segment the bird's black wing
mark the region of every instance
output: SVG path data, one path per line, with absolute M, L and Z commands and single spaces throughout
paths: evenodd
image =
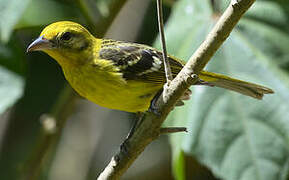
M 119 67 L 119 71 L 123 74 L 123 78 L 127 80 L 138 80 L 152 83 L 161 84 L 165 83 L 165 75 L 163 63 L 162 53 L 155 49 L 145 45 L 131 43 L 119 42 L 111 40 L 104 40 L 101 46 L 99 54 L 100 58 L 111 61 L 118 67 Z M 174 77 L 180 71 L 183 66 L 182 62 L 174 58 L 168 57 L 171 67 L 173 75 Z

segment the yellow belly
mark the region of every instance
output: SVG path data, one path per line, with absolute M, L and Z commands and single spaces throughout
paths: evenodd
M 92 73 L 87 68 L 85 71 L 80 69 L 78 70 L 72 70 L 67 71 L 63 68 L 66 78 L 74 89 L 82 96 L 87 99 L 103 107 L 124 111 L 131 112 L 143 112 L 149 109 L 151 101 L 156 94 L 162 87 L 158 85 L 136 81 L 124 81 L 119 73 L 112 73 L 96 71 Z M 93 76 L 90 75 L 93 74 Z

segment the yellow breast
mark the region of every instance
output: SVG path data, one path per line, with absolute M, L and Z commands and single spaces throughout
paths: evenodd
M 87 99 L 99 105 L 107 108 L 130 112 L 143 112 L 148 110 L 151 101 L 156 94 L 161 88 L 161 86 L 132 80 L 126 81 L 122 78 L 121 74 L 113 71 L 108 71 L 108 69 L 102 70 L 96 67 L 85 65 L 85 66 L 74 68 L 63 68 L 64 73 L 66 78 L 74 89 L 82 96 Z

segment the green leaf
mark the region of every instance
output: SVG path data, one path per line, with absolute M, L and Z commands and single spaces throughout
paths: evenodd
M 275 2 L 277 1 L 256 1 L 247 14 L 246 12 L 245 18 L 255 19 L 265 23 L 273 25 L 277 25 L 278 27 L 287 28 L 288 31 L 288 15 L 283 9 L 284 6 L 281 4 Z
M 274 26 L 269 26 L 266 24 L 259 21 L 254 20 L 250 19 L 245 19 L 240 22 L 240 28 L 242 28 L 242 32 L 244 32 L 245 33 L 247 38 L 250 38 L 250 42 L 253 46 L 258 47 L 258 49 L 262 51 L 268 58 L 275 59 L 277 64 L 280 64 L 284 63 L 289 62 L 287 50 L 288 50 L 289 41 L 288 32 L 285 32 L 279 29 Z
M 23 79 L 18 75 L 0 66 L 0 100 L 1 98 L 0 105 L 0 114 L 2 113 L 8 108 L 15 103 L 16 100 L 21 96 L 23 92 L 23 88 L 24 84 Z
M 6 42 L 9 40 L 9 36 L 10 36 L 12 32 L 14 27 L 20 18 L 22 14 L 26 8 L 30 1 L 31 0 L 20 0 L 22 1 L 16 0 L 8 0 L 10 1 L 5 0 L 1 0 L 0 3 L 0 20 L 1 18 L 0 25 L 0 41 L 5 42 Z
M 288 24 L 289 22 L 289 13 L 286 13 L 283 8 L 289 8 L 288 4 L 285 6 L 281 4 L 275 2 L 269 1 L 257 1 L 248 12 L 240 23 L 240 27 L 245 33 L 247 37 L 251 39 L 251 43 L 258 47 L 259 49 L 263 51 L 268 58 L 273 58 L 280 63 L 289 62 L 288 58 L 288 54 L 289 36 L 288 38 L 289 28 Z
M 183 118 L 187 119 L 188 134 L 171 141 L 172 147 L 180 147 L 187 153 L 192 155 L 212 170 L 215 175 L 223 179 L 245 180 L 286 179 L 288 173 L 289 137 L 289 102 L 289 76 L 280 66 L 281 62 L 288 61 L 289 34 L 286 28 L 282 29 L 286 20 L 281 8 L 276 2 L 258 1 L 258 5 L 247 13 L 222 47 L 212 59 L 206 69 L 270 87 L 276 92 L 272 95 L 266 95 L 261 101 L 219 88 L 193 86 L 193 97 L 183 109 L 177 108 L 173 113 L 171 118 L 176 122 Z M 173 11 L 166 28 L 167 42 L 169 53 L 187 60 L 203 40 L 216 20 L 210 9 L 210 1 L 196 0 L 181 0 Z M 269 13 L 278 14 L 273 17 L 261 15 L 262 10 Z M 176 162 L 174 166 L 181 166 Z M 171 138 L 174 139 L 174 133 Z

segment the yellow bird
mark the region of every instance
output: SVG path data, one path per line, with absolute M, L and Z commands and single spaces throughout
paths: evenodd
M 56 60 L 62 68 L 65 76 L 72 87 L 83 97 L 103 107 L 130 112 L 143 112 L 149 109 L 152 99 L 161 91 L 166 79 L 163 65 L 162 52 L 149 46 L 138 44 L 105 39 L 99 39 L 91 35 L 89 31 L 79 24 L 68 21 L 60 21 L 47 26 L 36 40 L 29 45 L 26 51 L 43 51 Z M 201 80 L 215 86 L 235 91 L 254 98 L 261 99 L 264 94 L 274 93 L 271 89 L 255 84 L 231 78 L 224 75 L 203 71 L 198 75 Z M 170 55 L 168 59 L 172 69 L 173 76 L 176 76 L 183 66 L 184 62 Z

